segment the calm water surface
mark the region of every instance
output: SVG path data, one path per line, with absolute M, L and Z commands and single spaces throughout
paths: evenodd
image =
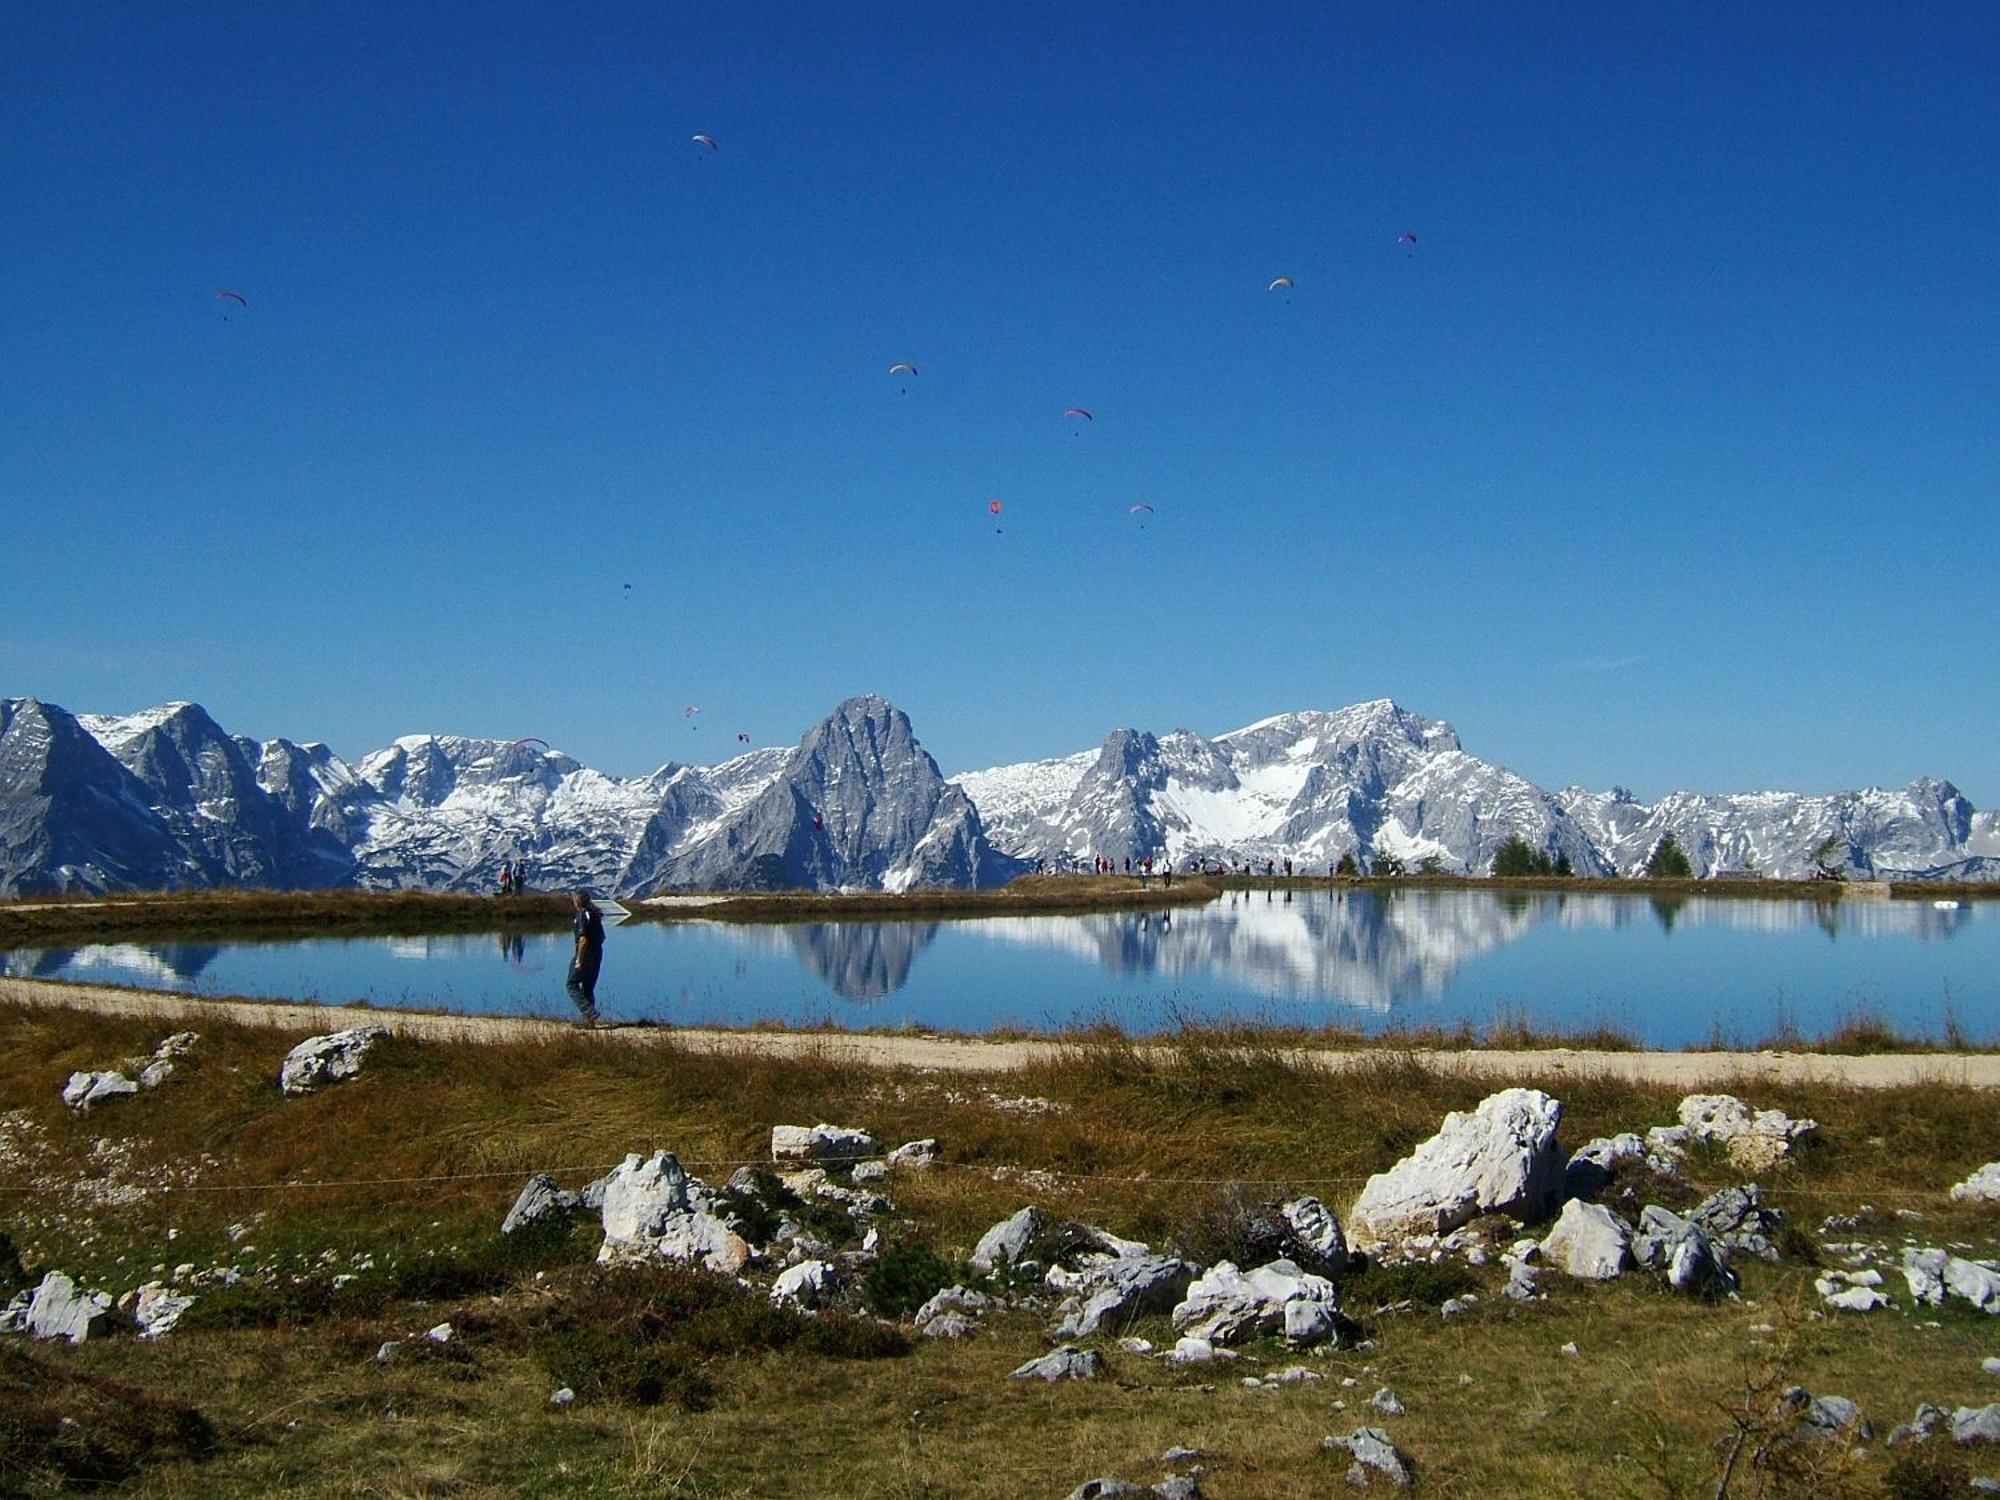
M 2000 1041 L 2000 909 L 1969 903 L 1949 912 L 1919 901 L 1765 901 L 1519 893 L 1256 891 L 1173 912 L 915 922 L 786 925 L 630 924 L 611 929 L 598 1001 L 608 1017 L 687 1023 L 783 1022 L 985 1030 L 1003 1026 L 1048 1029 L 1105 1019 L 1146 1031 L 1184 1017 L 1380 1029 L 1513 1020 L 1549 1029 L 1612 1025 L 1656 1046 L 1759 1042 L 1788 1027 L 1811 1037 L 1864 1010 L 1912 1033 L 1942 1034 L 1948 1013 L 1973 1040 Z M 562 988 L 570 938 L 560 934 L 211 944 L 124 944 L 5 953 L 6 972 L 186 991 L 514 1014 L 573 1015 Z

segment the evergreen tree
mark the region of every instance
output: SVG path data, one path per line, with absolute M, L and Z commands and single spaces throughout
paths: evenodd
M 1526 876 L 1545 872 L 1537 869 L 1537 851 L 1518 835 L 1510 835 L 1499 847 L 1495 855 L 1492 874 L 1499 877 Z
M 1556 877 L 1567 878 L 1572 876 L 1574 872 L 1571 862 L 1567 854 L 1563 852 L 1558 852 L 1554 861 L 1552 872 Z
M 1654 848 L 1645 866 L 1647 877 L 1655 879 L 1689 879 L 1693 873 L 1691 862 L 1672 832 L 1668 832 Z
M 1378 878 L 1402 878 L 1406 872 L 1404 862 L 1395 854 L 1378 853 L 1375 857 L 1372 870 L 1373 875 Z
M 1350 851 L 1341 855 L 1336 866 L 1336 874 L 1340 876 L 1358 876 L 1360 872 L 1358 863 L 1354 852 Z

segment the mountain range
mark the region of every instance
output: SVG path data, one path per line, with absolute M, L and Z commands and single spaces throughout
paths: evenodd
M 80 714 L 30 698 L 0 699 L 0 894 L 208 886 L 495 889 L 503 861 L 524 862 L 530 884 L 642 896 L 687 889 L 983 887 L 1004 882 L 1036 863 L 1108 858 L 1293 860 L 1310 872 L 1353 852 L 1482 873 L 1509 836 L 1568 859 L 1578 874 L 1633 874 L 1671 831 L 1704 876 L 1724 871 L 1799 876 L 1829 836 L 1856 872 L 1886 878 L 2000 879 L 2000 816 L 1979 812 L 1947 781 L 1819 795 L 1675 793 L 1646 805 L 1623 790 L 1545 789 L 1465 752 L 1450 724 L 1413 715 L 1388 700 L 1277 716 L 1218 737 L 1117 729 L 1094 751 L 944 778 L 903 713 L 877 696 L 849 698 L 790 748 L 758 748 L 711 767 L 670 762 L 644 777 L 614 778 L 533 742 L 411 735 L 349 764 L 322 744 L 231 736 L 198 704 L 174 703 L 123 716 Z

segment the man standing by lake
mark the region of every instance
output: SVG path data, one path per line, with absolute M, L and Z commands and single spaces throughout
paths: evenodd
M 573 892 L 573 929 L 575 943 L 572 961 L 568 971 L 567 990 L 586 1024 L 596 1024 L 600 1018 L 595 1002 L 594 990 L 601 967 L 605 937 L 602 917 L 587 889 L 579 888 Z

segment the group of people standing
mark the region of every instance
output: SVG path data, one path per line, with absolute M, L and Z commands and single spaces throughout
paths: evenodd
M 527 868 L 525 860 L 517 862 L 511 859 L 503 862 L 498 883 L 500 895 L 513 895 L 525 893 L 529 888 L 527 884 Z

